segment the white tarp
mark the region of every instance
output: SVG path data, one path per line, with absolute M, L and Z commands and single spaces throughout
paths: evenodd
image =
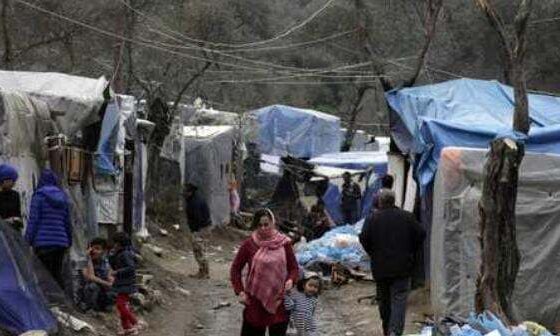
M 233 144 L 235 137 L 235 128 L 231 126 L 186 126 L 183 128 L 184 154 L 182 162 L 183 181 L 191 183 L 198 187 L 202 197 L 207 201 L 210 211 L 213 225 L 220 225 L 229 222 L 230 214 L 230 208 L 228 184 L 231 175 L 232 165 Z
M 107 80 L 103 77 L 96 79 L 68 75 L 57 73 L 29 72 L 7 71 L 0 71 L 0 90 L 4 92 L 16 92 L 25 93 L 33 97 L 39 98 L 48 105 L 50 111 L 65 112 L 65 116 L 56 118 L 62 133 L 68 134 L 72 134 L 82 127 L 97 121 L 98 116 L 97 112 L 104 102 L 103 93 L 108 84 Z
M 479 269 L 480 258 L 478 202 L 481 196 L 483 166 L 486 160 L 486 150 L 447 148 L 442 151 L 435 182 L 433 201 L 433 217 L 431 237 L 431 295 L 432 307 L 437 315 L 457 314 L 464 317 L 474 310 L 475 283 Z M 513 305 L 521 320 L 531 320 L 550 326 L 560 320 L 560 301 L 557 296 L 560 290 L 560 225 L 560 156 L 527 153 L 522 163 L 520 172 L 516 212 L 517 237 L 521 258 L 521 262 L 513 296 Z
M 390 153 L 388 155 L 388 173 L 394 177 L 394 185 L 393 189 L 396 195 L 396 203 L 400 208 L 403 204 L 403 197 L 405 190 L 405 181 L 406 177 L 405 166 L 406 159 L 402 155 Z

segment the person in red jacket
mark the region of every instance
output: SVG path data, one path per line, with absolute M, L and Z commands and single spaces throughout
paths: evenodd
M 285 292 L 290 290 L 298 279 L 299 271 L 296 259 L 289 238 L 277 230 L 273 213 L 268 209 L 263 209 L 256 212 L 253 219 L 253 234 L 243 242 L 231 266 L 231 280 L 233 288 L 240 301 L 245 307 L 243 314 L 243 321 L 241 336 L 264 336 L 268 328 L 269 336 L 285 336 L 288 326 L 289 316 L 284 307 L 283 302 Z M 242 271 L 247 265 L 248 275 L 243 279 Z

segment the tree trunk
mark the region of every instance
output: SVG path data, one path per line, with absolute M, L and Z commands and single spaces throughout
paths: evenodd
M 520 257 L 516 238 L 515 211 L 519 170 L 524 154 L 524 144 L 510 139 L 499 139 L 492 142 L 488 160 L 486 164 L 483 193 L 480 203 L 481 255 L 481 266 L 474 305 L 479 313 L 487 309 L 493 312 L 505 322 L 515 324 L 516 320 L 512 308 L 512 296 L 520 263 Z M 527 26 L 531 11 L 533 0 L 522 0 L 519 5 L 514 24 L 515 37 L 511 39 L 502 20 L 488 0 L 474 0 L 499 36 L 503 52 L 507 57 L 505 67 L 514 89 L 514 101 L 513 131 L 527 135 L 530 129 L 528 100 L 524 70 L 524 62 L 527 49 Z
M 358 89 L 357 97 L 351 112 L 350 111 L 349 117 L 348 124 L 347 130 L 345 134 L 345 138 L 341 150 L 342 152 L 346 152 L 350 151 L 356 131 L 356 125 L 357 117 L 360 111 L 360 106 L 367 92 L 371 87 L 369 86 L 363 86 Z
M 485 166 L 483 193 L 479 206 L 480 215 L 481 243 L 481 271 L 477 281 L 476 310 L 479 314 L 488 308 L 504 321 L 510 323 L 515 323 L 515 318 L 511 308 L 511 299 L 520 262 L 520 256 L 516 241 L 515 212 L 519 167 L 524 155 L 524 147 L 510 139 L 499 139 L 492 142 L 488 160 Z
M 6 69 L 12 69 L 12 47 L 10 35 L 8 29 L 8 20 L 9 12 L 10 5 L 8 0 L 2 0 L 2 10 L 0 20 L 2 23 L 2 29 L 4 44 L 3 64 Z

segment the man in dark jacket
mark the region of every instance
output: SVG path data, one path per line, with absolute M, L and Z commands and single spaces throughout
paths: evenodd
M 62 273 L 63 261 L 66 251 L 72 244 L 72 233 L 70 217 L 70 208 L 69 199 L 61 187 L 58 178 L 52 170 L 45 169 L 40 177 L 38 187 L 32 197 L 25 237 L 29 244 L 34 248 L 36 255 L 60 286 L 64 288 Z
M 395 195 L 393 191 L 385 189 L 380 192 L 379 199 L 379 209 L 371 218 L 367 220 L 360 235 L 360 241 L 365 251 L 370 255 L 372 266 L 372 272 L 377 284 L 377 297 L 385 336 L 399 336 L 403 333 L 405 321 L 407 297 L 410 290 L 412 272 L 414 268 L 415 255 L 421 247 L 426 233 L 411 213 L 397 208 L 395 204 Z
M 187 236 L 191 242 L 193 253 L 199 267 L 199 271 L 194 277 L 204 279 L 209 277 L 209 265 L 204 253 L 206 243 L 203 237 L 203 230 L 211 225 L 210 212 L 207 203 L 200 196 L 197 192 L 198 188 L 192 184 L 189 183 L 184 186 L 185 206 L 187 221 L 190 232 L 187 232 Z
M 353 182 L 351 174 L 349 172 L 345 172 L 343 175 L 344 182 L 342 188 L 341 203 L 340 207 L 343 215 L 345 224 L 352 224 L 356 223 L 359 219 L 360 209 L 360 201 L 362 197 L 361 190 L 360 186 L 355 182 Z

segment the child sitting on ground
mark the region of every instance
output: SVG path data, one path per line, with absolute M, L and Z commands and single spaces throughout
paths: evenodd
M 122 336 L 127 335 L 138 335 L 139 329 L 145 327 L 145 323 L 139 321 L 135 314 L 131 311 L 130 304 L 130 296 L 136 292 L 136 266 L 135 255 L 133 250 L 131 241 L 127 234 L 123 232 L 118 232 L 113 239 L 114 244 L 113 249 L 114 254 L 112 260 L 112 269 L 111 274 L 114 278 L 113 287 L 114 292 L 117 294 L 116 305 L 121 321 L 122 330 L 117 334 Z
M 107 242 L 104 238 L 95 238 L 90 243 L 87 251 L 88 261 L 87 266 L 82 270 L 82 274 L 84 282 L 81 293 L 80 308 L 85 311 L 92 309 L 96 311 L 109 311 L 113 303 L 111 292 L 114 279 L 110 274 L 111 270 L 106 254 Z
M 298 282 L 297 286 L 297 290 L 290 290 L 285 297 L 285 308 L 290 314 L 290 318 L 297 332 L 297 336 L 318 336 L 316 321 L 314 316 L 318 300 L 318 297 L 321 291 L 321 279 L 315 275 L 311 276 L 305 277 Z

